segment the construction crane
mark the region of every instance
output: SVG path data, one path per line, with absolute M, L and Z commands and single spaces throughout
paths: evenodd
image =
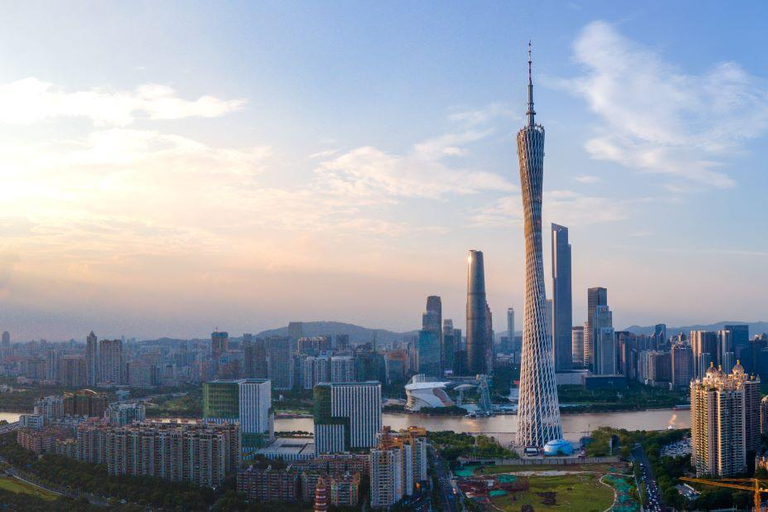
M 708 485 L 754 492 L 754 507 L 755 512 L 762 512 L 763 509 L 761 505 L 762 501 L 761 497 L 761 493 L 768 493 L 768 488 L 761 487 L 761 483 L 767 482 L 768 480 L 753 478 L 731 479 L 710 480 L 685 477 L 681 477 L 680 480 Z M 729 483 L 732 482 L 741 482 L 741 484 L 737 483 Z M 748 483 L 753 485 L 744 485 Z

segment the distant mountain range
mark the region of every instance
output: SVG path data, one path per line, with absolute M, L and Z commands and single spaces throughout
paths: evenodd
M 750 338 L 756 334 L 768 333 L 768 322 L 751 322 L 729 321 L 723 321 L 712 324 L 702 325 L 693 325 L 678 327 L 667 327 L 667 332 L 669 336 L 681 332 L 688 334 L 692 331 L 702 330 L 707 331 L 713 331 L 722 330 L 725 325 L 737 325 L 744 324 L 749 325 Z M 639 334 L 652 335 L 655 331 L 655 326 L 641 326 L 633 325 L 623 330 Z
M 417 330 L 401 333 L 391 331 L 383 329 L 372 329 L 351 324 L 339 322 L 327 321 L 302 322 L 302 332 L 304 336 L 310 337 L 326 335 L 343 334 L 348 335 L 352 344 L 361 344 L 371 342 L 375 332 L 377 343 L 388 344 L 394 341 L 402 340 L 403 338 L 417 335 Z M 288 336 L 288 326 L 264 331 L 257 334 L 256 337 L 279 336 Z

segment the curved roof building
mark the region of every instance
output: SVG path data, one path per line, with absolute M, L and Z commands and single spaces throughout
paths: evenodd
M 445 387 L 450 383 L 447 382 L 411 382 L 405 386 L 407 399 L 406 408 L 411 411 L 418 411 L 424 407 L 436 408 L 453 406 L 454 402 L 449 398 L 445 391 Z

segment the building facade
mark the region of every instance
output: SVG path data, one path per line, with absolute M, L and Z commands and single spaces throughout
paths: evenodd
M 555 372 L 570 370 L 573 364 L 572 351 L 572 328 L 573 324 L 572 303 L 572 270 L 571 245 L 568 239 L 568 228 L 554 223 L 551 226 L 553 295 L 553 331 L 552 336 L 555 359 Z
M 375 446 L 377 433 L 381 430 L 382 418 L 381 384 L 377 381 L 352 383 L 321 383 L 314 388 L 314 428 L 316 453 L 338 453 L 368 449 Z
M 728 374 L 711 364 L 702 378 L 691 381 L 691 435 L 693 450 L 691 462 L 698 476 L 706 475 L 724 477 L 730 477 L 747 471 L 747 452 L 754 452 L 759 448 L 760 414 L 759 388 L 760 380 L 746 374 L 740 364 L 734 366 L 732 373 Z
M 492 348 L 492 341 L 489 337 L 488 326 L 488 308 L 486 295 L 483 252 L 470 249 L 468 259 L 468 268 L 466 314 L 466 334 L 467 372 L 471 375 L 486 374 L 488 370 L 488 350 Z
M 245 449 L 252 449 L 259 448 L 274 438 L 274 413 L 272 408 L 271 389 L 271 382 L 266 379 L 240 379 L 236 380 L 219 380 L 203 383 L 203 418 L 205 422 L 220 424 L 238 422 L 241 428 L 242 444 Z

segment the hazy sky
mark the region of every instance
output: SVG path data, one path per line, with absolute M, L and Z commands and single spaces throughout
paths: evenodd
M 7 3 L 0 12 L 0 326 L 18 340 L 83 338 L 91 328 L 101 336 L 205 336 L 216 327 L 238 334 L 284 325 L 290 320 L 330 319 L 398 330 L 418 328 L 427 294 L 442 295 L 445 315 L 464 327 L 467 249 L 483 249 L 496 331 L 504 330 L 504 310 L 511 305 L 522 312 L 523 242 L 515 136 L 525 113 L 526 43 L 533 38 L 537 120 L 546 127 L 545 190 L 545 252 L 549 263 L 549 221 L 569 226 L 574 256 L 574 322 L 584 321 L 587 286 L 607 286 L 616 325 L 768 319 L 768 217 L 765 198 L 768 191 L 768 53 L 768 4 L 705 2 L 187 2 L 29 2 Z

